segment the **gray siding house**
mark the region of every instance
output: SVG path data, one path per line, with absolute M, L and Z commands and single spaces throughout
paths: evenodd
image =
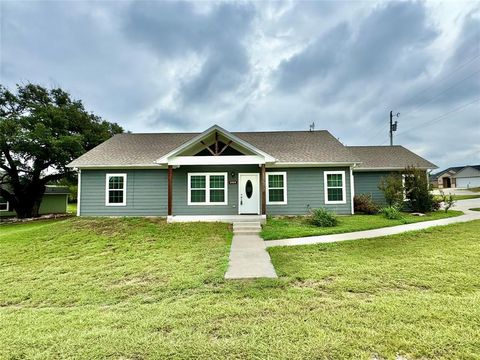
M 407 166 L 415 166 L 426 170 L 436 168 L 433 164 L 401 146 L 382 146 L 346 147 L 327 131 L 230 132 L 216 125 L 201 133 L 176 133 L 118 134 L 67 165 L 78 170 L 78 216 L 164 216 L 170 221 L 232 221 L 241 218 L 265 219 L 266 215 L 290 215 L 305 214 L 312 208 L 325 207 L 339 214 L 353 214 L 353 194 L 369 193 L 379 202 L 384 202 L 383 196 L 378 187 L 381 177 L 393 171 L 400 172 Z

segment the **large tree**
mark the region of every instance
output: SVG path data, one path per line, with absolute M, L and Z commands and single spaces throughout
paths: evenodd
M 72 171 L 65 166 L 71 161 L 115 134 L 124 131 L 118 124 L 108 122 L 93 114 L 86 111 L 81 101 L 72 99 L 68 93 L 59 88 L 47 89 L 38 85 L 28 84 L 23 86 L 18 85 L 14 93 L 0 84 L 0 196 L 7 200 L 20 218 L 36 216 L 44 193 L 46 184 L 61 179 Z

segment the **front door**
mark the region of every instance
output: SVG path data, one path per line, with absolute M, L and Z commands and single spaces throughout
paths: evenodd
M 259 178 L 259 174 L 255 173 L 239 173 L 239 214 L 259 214 L 260 206 L 260 195 Z

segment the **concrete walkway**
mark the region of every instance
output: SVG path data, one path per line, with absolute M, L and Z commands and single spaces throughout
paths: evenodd
M 480 219 L 480 212 L 467 210 L 470 208 L 475 208 L 480 207 L 480 199 L 473 199 L 469 200 L 457 201 L 453 209 L 462 211 L 466 214 L 456 217 L 422 222 L 377 229 L 339 234 L 316 236 L 266 241 L 266 247 L 287 246 L 306 245 L 313 244 L 337 242 L 344 241 L 379 237 L 396 234 L 433 227 L 476 220 Z
M 265 242 L 260 238 L 259 233 L 261 229 L 260 223 L 234 223 L 234 232 L 229 259 L 229 266 L 225 276 L 226 279 L 264 278 L 278 278 L 273 266 L 269 255 L 266 249 Z

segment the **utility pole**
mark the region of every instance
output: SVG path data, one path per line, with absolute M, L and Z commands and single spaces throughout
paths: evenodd
M 397 121 L 393 122 L 393 117 L 395 116 L 398 118 L 400 115 L 400 113 L 393 114 L 393 111 L 390 111 L 390 129 L 389 133 L 390 139 L 390 146 L 393 146 L 393 132 L 396 131 L 397 131 L 397 127 L 398 123 Z

